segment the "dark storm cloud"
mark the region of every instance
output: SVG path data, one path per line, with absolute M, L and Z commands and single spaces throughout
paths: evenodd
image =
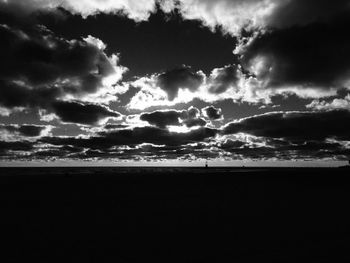
M 161 128 L 164 128 L 169 125 L 180 125 L 180 123 L 179 118 L 180 118 L 182 114 L 180 111 L 173 110 L 170 110 L 166 111 L 156 111 L 151 113 L 147 113 L 141 114 L 140 119 L 144 121 L 147 121 L 149 124 L 157 126 Z
M 339 160 L 347 160 L 349 157 L 350 149 L 338 142 L 316 141 L 291 141 L 285 140 L 264 138 L 260 140 L 260 143 L 256 143 L 237 140 L 227 140 L 222 143 L 220 143 L 218 147 L 226 152 L 234 159 L 248 159 L 265 160 L 273 158 L 281 160 L 310 160 L 328 158 L 333 158 Z
M 303 26 L 299 26 L 269 31 L 268 33 L 262 34 L 245 47 L 241 53 L 242 57 L 241 62 L 244 68 L 249 70 L 257 76 L 258 80 L 264 81 L 264 87 L 298 87 L 301 89 L 308 87 L 316 89 L 316 94 L 319 89 L 329 90 L 335 88 L 339 89 L 344 87 L 350 78 L 350 38 L 347 32 L 350 25 L 350 12 L 347 12 L 331 19 L 326 23 L 317 22 Z
M 2 40 L 0 44 L 1 59 L 0 64 L 0 78 L 3 80 L 12 80 L 23 81 L 29 85 L 47 85 L 59 83 L 63 85 L 65 79 L 75 78 L 77 84 L 65 87 L 69 91 L 87 93 L 95 92 L 102 78 L 113 73 L 114 69 L 107 57 L 97 46 L 82 40 L 66 40 L 57 37 L 51 32 L 42 27 L 38 26 L 32 29 L 23 30 L 19 28 L 12 28 L 6 25 L 0 25 L 0 37 Z
M 33 148 L 33 143 L 28 141 L 0 141 L 0 155 L 3 155 L 5 158 L 8 151 L 31 151 Z
M 190 106 L 185 114 L 186 118 L 190 119 L 194 119 L 199 117 L 200 116 L 200 112 L 199 109 L 193 106 Z
M 334 142 L 333 143 L 329 142 L 321 141 L 304 141 L 306 142 L 296 143 L 290 143 L 286 145 L 281 145 L 275 144 L 276 148 L 282 151 L 290 151 L 309 152 L 328 151 L 333 151 L 338 150 L 343 147 L 338 143 Z
M 154 125 L 160 128 L 164 128 L 167 126 L 178 126 L 184 123 L 187 127 L 204 126 L 206 125 L 206 121 L 199 117 L 200 113 L 198 109 L 194 107 L 190 107 L 188 110 L 184 110 L 180 111 L 176 110 L 170 110 L 156 111 L 149 113 L 144 113 L 140 115 L 140 120 L 145 121 L 152 125 Z
M 210 76 L 209 83 L 210 83 L 209 88 L 209 92 L 216 94 L 219 94 L 224 92 L 230 88 L 234 88 L 238 85 L 237 84 L 241 77 L 240 76 L 240 68 L 236 65 L 229 65 L 222 68 L 218 68 L 213 70 Z
M 350 135 L 349 130 L 350 126 L 350 112 L 343 110 L 336 110 L 334 111 L 312 112 L 271 112 L 242 119 L 239 121 L 226 124 L 223 129 L 223 133 L 226 134 L 246 133 L 257 136 L 276 138 L 285 138 L 289 140 L 300 140 L 304 141 L 309 140 L 322 140 L 326 138 L 336 138 L 344 140 L 350 140 Z
M 60 101 L 55 99 L 63 94 L 61 90 L 54 87 L 52 88 L 44 87 L 31 90 L 24 86 L 13 83 L 7 83 L 0 80 L 0 105 L 10 108 L 20 107 L 33 108 L 39 108 L 47 110 L 48 112 L 55 113 L 62 121 L 83 124 L 88 124 L 90 125 L 95 124 L 108 117 L 120 117 L 119 113 L 111 110 L 104 106 L 91 104 L 82 103 L 71 101 Z
M 304 25 L 316 22 L 327 22 L 334 17 L 344 12 L 350 11 L 350 5 L 348 0 L 339 0 L 335 1 L 323 0 L 293 0 L 291 1 L 280 1 L 273 13 L 267 19 L 269 27 L 285 28 L 290 27 L 296 25 Z
M 163 89 L 167 94 L 170 101 L 174 100 L 177 96 L 180 88 L 185 88 L 191 91 L 196 91 L 204 81 L 204 74 L 201 72 L 192 72 L 190 67 L 184 67 L 186 66 L 167 71 L 161 74 L 157 78 L 157 83 L 161 89 Z
M 219 143 L 218 147 L 226 153 L 226 155 L 230 156 L 234 159 L 238 160 L 245 159 L 267 159 L 275 157 L 277 157 L 278 151 L 278 150 L 270 146 L 271 145 L 263 146 L 259 145 L 250 143 L 245 141 L 235 140 L 228 139 L 223 142 Z
M 5 125 L 1 124 L 0 126 L 0 130 L 4 130 L 7 131 L 11 133 L 15 133 L 19 134 L 23 136 L 32 137 L 40 136 L 43 131 L 47 128 L 47 126 L 37 125 L 28 124 L 20 125 Z
M 62 91 L 60 89 L 53 87 L 41 87 L 32 89 L 22 84 L 11 82 L 5 81 L 0 79 L 0 105 L 11 109 L 17 107 L 24 107 L 33 108 L 37 107 L 44 108 L 48 107 L 56 98 L 62 95 Z
M 104 78 L 112 76 L 117 79 L 125 69 L 116 67 L 114 60 L 108 57 L 103 51 L 104 47 L 102 42 L 91 37 L 78 40 L 68 40 L 55 36 L 52 32 L 41 26 L 28 25 L 23 27 L 0 25 L 0 54 L 1 58 L 0 65 L 0 106 L 11 109 L 16 108 L 25 108 L 44 109 L 49 113 L 53 112 L 66 121 L 87 124 L 95 124 L 101 119 L 111 116 L 115 118 L 118 114 L 102 106 L 86 105 L 59 101 L 59 99 L 68 95 L 79 98 L 89 95 L 94 95 L 103 86 L 102 82 Z
M 213 106 L 209 106 L 204 108 L 203 107 L 202 111 L 205 116 L 211 120 L 218 120 L 223 118 L 222 112 L 220 108 L 216 108 Z
M 249 142 L 237 140 L 233 140 L 229 139 L 220 144 L 220 148 L 230 152 L 237 152 L 252 149 L 260 148 L 263 142 L 266 146 L 265 150 L 269 150 L 273 152 L 286 153 L 296 151 L 300 153 L 304 152 L 304 155 L 314 155 L 319 151 L 336 151 L 344 147 L 338 142 L 317 141 L 313 140 L 307 141 L 290 141 L 287 139 L 282 139 L 261 138 L 255 142 Z
M 69 122 L 74 123 L 85 124 L 89 125 L 98 124 L 99 121 L 109 117 L 120 117 L 119 113 L 111 110 L 106 107 L 98 105 L 92 104 L 85 104 L 77 102 L 67 101 L 57 101 L 52 104 L 54 114 L 55 113 L 63 122 Z

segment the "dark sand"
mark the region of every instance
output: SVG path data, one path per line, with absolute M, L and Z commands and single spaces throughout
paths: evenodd
M 0 262 L 160 262 L 164 263 L 201 262 L 311 262 L 350 262 L 350 174 L 348 169 L 289 169 L 175 168 L 0 168 L 1 240 L 5 241 L 0 250 Z

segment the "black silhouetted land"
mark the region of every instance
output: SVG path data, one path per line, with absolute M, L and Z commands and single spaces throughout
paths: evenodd
M 3 243 L 0 256 L 2 262 L 165 262 L 198 262 L 350 262 L 350 216 L 348 211 L 350 203 L 350 182 L 347 169 L 281 168 L 206 168 L 0 168 L 1 233 Z

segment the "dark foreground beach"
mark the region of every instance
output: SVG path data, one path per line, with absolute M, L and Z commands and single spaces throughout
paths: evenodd
M 350 262 L 350 174 L 348 169 L 332 168 L 327 169 L 301 168 L 296 169 L 272 168 L 123 168 L 0 168 L 1 239 L 6 242 L 1 245 L 0 262 L 150 262 L 175 263 L 190 262 L 321 262 Z

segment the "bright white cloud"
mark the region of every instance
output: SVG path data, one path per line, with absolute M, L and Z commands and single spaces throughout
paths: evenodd
M 38 112 L 40 121 L 49 122 L 53 121 L 53 120 L 57 119 L 57 116 L 53 113 L 49 113 L 47 110 L 43 109 L 39 109 L 39 111 Z
M 150 14 L 155 11 L 155 2 L 157 1 L 151 0 L 59 0 L 61 1 L 53 0 L 25 0 L 27 1 L 19 0 L 0 0 L 0 2 L 4 3 L 8 5 L 24 12 L 31 12 L 37 10 L 53 10 L 58 7 L 62 7 L 66 9 L 75 14 L 79 14 L 85 17 L 99 13 L 123 13 L 131 19 L 138 21 L 147 20 Z
M 281 2 L 285 2 L 285 0 L 223 0 L 211 1 L 213 0 L 180 0 L 180 9 L 183 15 L 187 19 L 192 19 L 201 20 L 205 25 L 214 30 L 219 26 L 226 32 L 235 35 L 240 35 L 241 30 L 244 28 L 261 28 L 266 26 L 267 19 Z
M 59 0 L 0 0 L 0 3 L 5 4 L 17 12 L 28 13 L 38 10 L 53 10 L 58 7 L 62 7 L 75 14 L 79 14 L 84 17 L 101 13 L 121 13 L 136 21 L 144 21 L 148 19 L 151 13 L 155 12 L 157 2 L 163 11 L 168 13 L 178 8 L 185 19 L 195 20 L 199 20 L 206 26 L 214 30 L 219 27 L 225 32 L 234 35 L 240 35 L 242 29 L 263 29 L 269 27 L 288 27 L 295 24 L 303 24 L 312 22 L 317 19 L 325 19 L 337 12 L 349 7 L 350 5 L 343 0 L 336 6 L 333 2 L 321 1 L 319 8 L 315 8 L 313 1 L 306 0 L 302 1 L 292 0 L 187 0 Z
M 4 107 L 1 107 L 0 105 L 0 116 L 4 116 L 8 117 L 11 113 L 12 112 L 8 109 Z
M 337 98 L 329 102 L 317 100 L 312 101 L 311 103 L 306 106 L 309 108 L 319 110 L 323 110 L 342 109 L 346 109 L 350 110 L 350 95 L 349 93 L 346 97 L 341 99 Z
M 169 126 L 167 127 L 170 132 L 181 133 L 188 133 L 189 131 L 195 129 L 193 128 L 189 128 L 185 126 Z

